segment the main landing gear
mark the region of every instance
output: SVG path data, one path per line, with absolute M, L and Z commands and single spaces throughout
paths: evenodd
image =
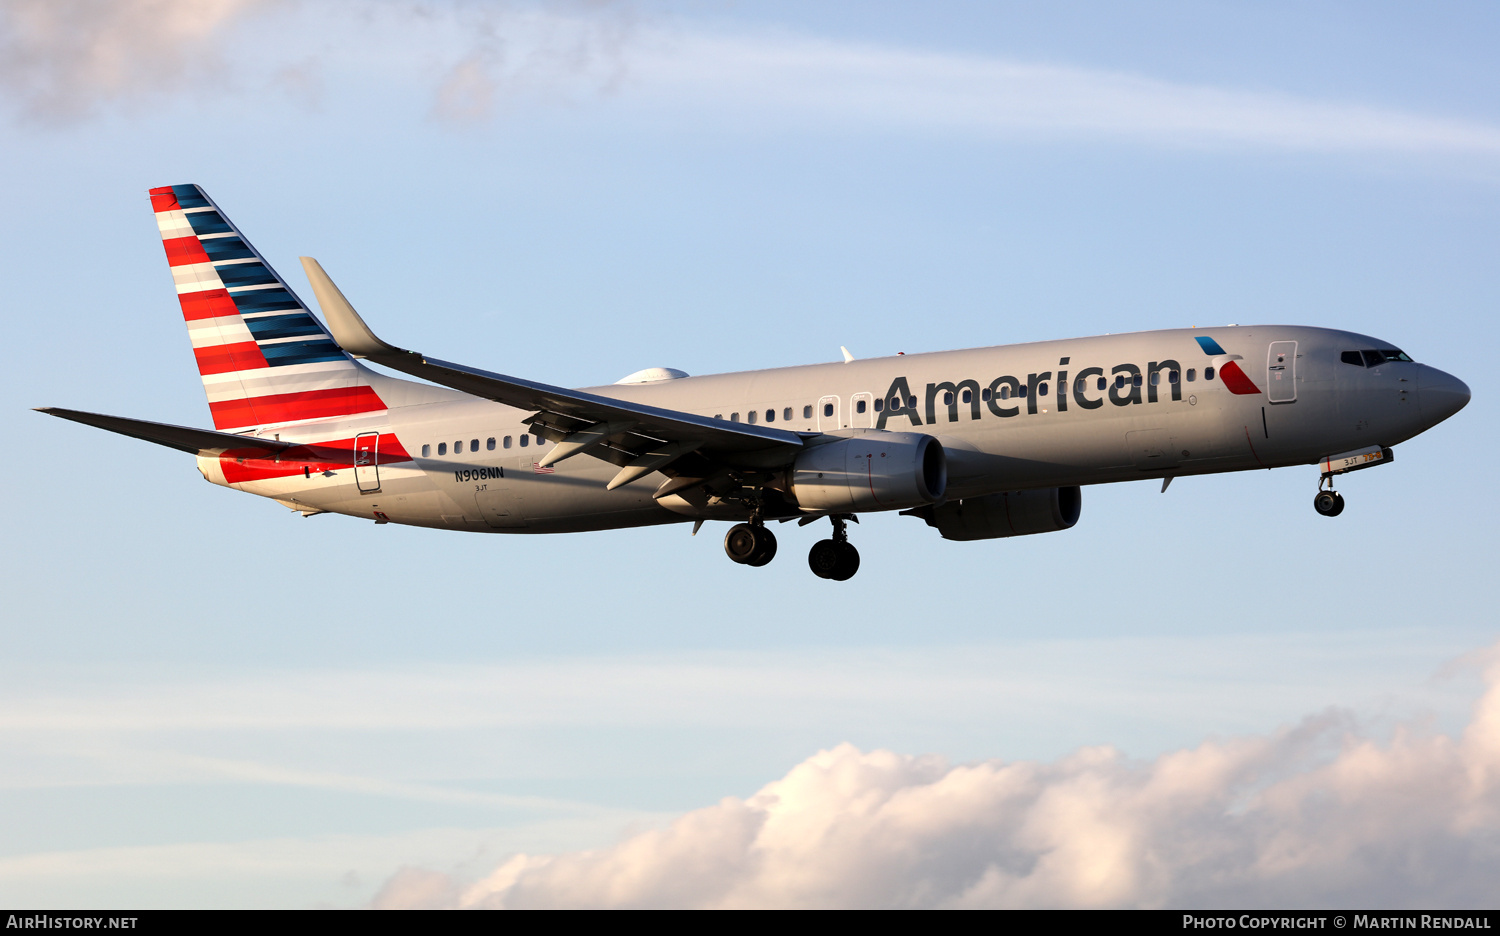
M 816 543 L 809 552 L 808 562 L 813 573 L 821 578 L 842 581 L 850 579 L 858 570 L 860 562 L 858 551 L 848 542 L 845 520 L 839 516 L 830 516 L 834 529 L 833 538 Z
M 808 559 L 811 570 L 820 578 L 842 581 L 850 579 L 858 570 L 860 562 L 858 551 L 847 542 L 846 516 L 830 516 L 834 529 L 833 538 L 816 543 L 811 549 Z M 777 553 L 777 541 L 771 530 L 767 529 L 759 518 L 753 518 L 749 522 L 737 524 L 729 530 L 724 542 L 725 553 L 736 563 L 757 567 L 767 565 Z
M 731 528 L 725 538 L 724 547 L 729 558 L 737 563 L 758 567 L 768 564 L 775 556 L 777 549 L 777 542 L 773 533 L 756 519 L 748 523 L 738 524 Z
M 1314 507 L 1318 514 L 1327 517 L 1335 517 L 1343 512 L 1345 505 L 1344 498 L 1332 488 L 1332 476 L 1326 476 L 1320 480 L 1319 491 L 1314 500 Z M 1324 491 L 1323 486 L 1326 481 L 1328 489 Z

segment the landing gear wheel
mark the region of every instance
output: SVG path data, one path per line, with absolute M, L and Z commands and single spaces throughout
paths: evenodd
M 809 553 L 808 558 L 809 567 L 814 574 L 820 578 L 828 579 L 833 577 L 839 566 L 841 555 L 838 542 L 831 539 L 820 541 L 814 544 Z
M 830 578 L 836 581 L 846 581 L 854 576 L 859 569 L 860 559 L 857 549 L 853 545 L 846 542 L 837 543 L 840 554 L 838 566 Z
M 821 578 L 839 581 L 846 581 L 856 573 L 859 567 L 859 555 L 855 547 L 844 541 L 830 539 L 817 542 L 811 549 L 808 558 L 809 566 L 815 575 Z
M 737 563 L 755 566 L 764 566 L 774 558 L 777 550 L 777 544 L 774 534 L 763 526 L 741 523 L 731 528 L 725 538 L 724 547 L 729 558 Z
M 1335 517 L 1342 513 L 1345 503 L 1341 495 L 1332 490 L 1318 492 L 1314 501 L 1315 510 L 1321 515 L 1328 517 Z

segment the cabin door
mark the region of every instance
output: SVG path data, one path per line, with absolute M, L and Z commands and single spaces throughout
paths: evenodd
M 1295 402 L 1297 398 L 1296 375 L 1297 341 L 1278 341 L 1270 343 L 1268 351 L 1267 368 L 1267 390 L 1269 401 L 1274 404 Z
M 356 436 L 354 450 L 354 471 L 358 490 L 362 493 L 379 493 L 380 485 L 378 470 L 378 447 L 379 433 L 371 433 L 362 433 Z

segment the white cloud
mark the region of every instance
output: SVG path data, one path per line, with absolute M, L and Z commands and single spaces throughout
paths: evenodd
M 986 761 L 953 767 L 942 760 L 840 746 L 813 756 L 748 799 L 729 798 L 603 850 L 540 856 L 518 855 L 467 888 L 415 868 L 392 877 L 374 901 L 379 906 L 444 903 L 464 907 L 1152 907 L 1246 906 L 1481 907 L 1493 904 L 1493 883 L 1500 874 L 1500 656 L 1488 653 L 1487 685 L 1467 728 L 1457 737 L 1405 725 L 1385 744 L 1363 737 L 1336 711 L 1272 735 L 1209 743 L 1135 763 L 1109 748 L 1085 748 L 1052 763 Z
M 630 57 L 631 78 L 721 108 L 728 103 L 788 116 L 855 124 L 1017 136 L 1103 136 L 1163 146 L 1246 145 L 1312 151 L 1343 150 L 1500 156 L 1500 128 L 1477 122 L 1431 117 L 1360 104 L 1171 82 L 1138 75 L 1080 67 L 846 43 L 786 35 L 656 34 Z
M 70 121 L 89 115 L 106 103 L 131 103 L 152 94 L 175 94 L 220 76 L 223 29 L 246 12 L 276 5 L 281 0 L 9 0 L 0 7 L 0 82 L 29 118 L 51 122 Z
M 1043 139 L 1101 139 L 1168 148 L 1247 147 L 1296 151 L 1374 153 L 1491 159 L 1500 154 L 1500 127 L 1478 120 L 1432 116 L 1362 103 L 1176 82 L 1089 67 L 823 39 L 788 32 L 647 19 L 629 4 L 583 3 L 544 6 L 517 2 L 381 5 L 355 1 L 314 7 L 283 0 L 14 0 L 0 7 L 0 84 L 31 117 L 62 122 L 161 95 L 225 85 L 232 70 L 241 84 L 323 106 L 323 81 L 354 76 L 360 94 L 389 94 L 393 85 L 431 87 L 429 116 L 447 124 L 483 124 L 522 102 L 575 106 L 593 100 L 665 113 L 672 121 L 734 128 L 868 129 Z M 290 12 L 272 33 L 225 28 L 250 13 Z

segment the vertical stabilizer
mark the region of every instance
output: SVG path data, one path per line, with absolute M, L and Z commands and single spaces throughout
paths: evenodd
M 367 373 L 344 352 L 291 289 L 199 187 L 191 184 L 151 189 L 150 196 L 216 429 L 234 431 L 385 410 L 386 405 L 368 382 Z

